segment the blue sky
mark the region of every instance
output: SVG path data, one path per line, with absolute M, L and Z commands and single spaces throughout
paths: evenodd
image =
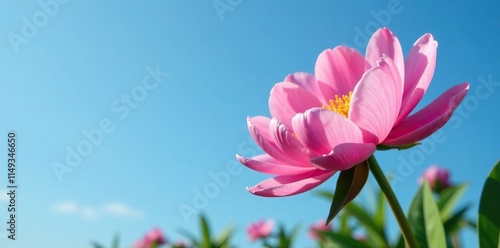
M 385 171 L 397 173 L 402 161 L 413 159 L 415 165 L 395 190 L 406 210 L 417 187 L 416 180 L 427 166 L 435 164 L 451 169 L 453 181 L 471 183 L 462 203 L 472 202 L 471 218 L 477 209 L 480 191 L 485 177 L 500 155 L 498 109 L 500 105 L 500 22 L 498 1 L 466 2 L 452 5 L 441 2 L 401 0 L 347 2 L 313 1 L 218 1 L 229 7 L 225 12 L 218 12 L 211 1 L 157 1 L 116 3 L 71 0 L 11 1 L 0 0 L 0 136 L 0 161 L 7 160 L 6 135 L 14 129 L 18 136 L 17 199 L 17 241 L 7 241 L 4 226 L 0 228 L 1 247 L 88 247 L 92 239 L 108 245 L 116 232 L 124 245 L 130 245 L 153 227 L 161 227 L 172 241 L 180 239 L 179 228 L 197 232 L 197 222 L 194 215 L 184 214 L 179 209 L 187 206 L 207 214 L 214 229 L 218 232 L 231 223 L 236 227 L 235 241 L 241 247 L 259 247 L 248 243 L 244 230 L 250 222 L 263 218 L 272 218 L 291 227 L 300 223 L 302 232 L 296 247 L 312 247 L 305 232 L 309 224 L 326 217 L 330 203 L 309 192 L 288 198 L 261 198 L 250 194 L 244 189 L 268 177 L 236 164 L 235 153 L 248 156 L 262 152 L 251 140 L 246 125 L 246 116 L 269 115 L 267 103 L 271 87 L 290 73 L 300 71 L 313 72 L 316 59 L 322 50 L 348 44 L 364 53 L 367 38 L 379 27 L 387 26 L 397 35 L 406 55 L 415 40 L 425 33 L 432 33 L 439 44 L 436 70 L 431 85 L 419 107 L 431 101 L 448 88 L 462 82 L 470 82 L 471 90 L 453 121 L 443 128 L 439 137 L 427 138 L 428 150 L 421 148 L 399 152 L 378 152 L 376 156 Z M 3 196 L 0 201 L 0 224 L 8 220 L 7 201 Z M 0 165 L 0 189 L 6 189 L 7 163 Z M 466 247 L 474 247 L 477 239 L 471 231 L 463 236 Z M 336 181 L 333 177 L 319 188 L 333 191 Z M 369 205 L 370 190 L 364 190 L 359 200 Z M 225 173 L 229 176 L 220 182 L 215 178 Z M 79 159 L 72 151 L 83 154 Z M 398 231 L 391 225 L 392 234 Z

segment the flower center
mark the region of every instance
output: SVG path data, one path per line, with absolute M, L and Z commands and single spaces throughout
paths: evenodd
M 329 105 L 323 105 L 322 108 L 339 113 L 347 118 L 348 116 L 350 101 L 353 92 L 351 90 L 348 95 L 343 95 L 339 97 L 338 95 L 335 95 L 335 99 L 333 99 L 329 100 Z

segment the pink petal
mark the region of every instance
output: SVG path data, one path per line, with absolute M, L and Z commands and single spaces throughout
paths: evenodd
M 273 119 L 269 125 L 269 129 L 273 139 L 274 143 L 287 155 L 302 165 L 311 168 L 310 159 L 310 151 L 296 138 L 293 135 L 284 124 L 280 123 L 277 119 Z
M 269 102 L 269 106 L 271 115 L 275 118 L 279 120 L 291 129 L 291 120 L 297 113 L 301 113 L 310 108 L 315 107 L 321 107 L 322 103 L 318 99 L 317 97 L 312 94 L 304 88 L 296 84 L 288 82 L 283 82 L 275 85 L 271 91 Z
M 265 180 L 258 184 L 254 186 L 247 189 L 250 193 L 261 196 L 270 197 L 274 197 L 289 196 L 305 192 L 316 187 L 331 177 L 335 172 L 327 171 L 317 169 L 306 173 L 295 175 L 283 176 L 279 176 Z
M 319 82 L 321 90 L 326 99 L 334 99 L 334 95 L 346 95 L 353 90 L 356 84 L 369 66 L 364 57 L 357 50 L 343 46 L 339 46 L 331 50 L 326 50 L 319 55 L 315 67 L 315 74 L 316 78 Z
M 405 81 L 404 80 L 405 69 L 404 64 L 404 59 L 401 46 L 399 41 L 397 37 L 387 28 L 381 28 L 374 33 L 371 38 L 369 42 L 367 47 L 366 58 L 368 62 L 373 67 L 377 66 L 377 62 L 384 54 L 391 58 L 394 62 L 396 66 L 401 78 L 401 82 Z
M 432 34 L 426 34 L 418 39 L 415 43 L 405 63 L 405 86 L 403 96 L 402 108 L 397 122 L 401 121 L 409 115 L 424 95 L 432 79 L 435 68 L 438 42 L 433 39 Z
M 318 168 L 324 170 L 335 171 L 339 171 L 346 170 L 351 168 L 355 165 L 360 163 L 366 160 L 374 153 L 376 149 L 376 145 L 371 143 L 345 143 L 339 145 L 335 147 L 330 154 L 321 156 L 311 159 L 311 162 Z
M 269 234 L 268 235 L 272 232 L 273 227 L 274 229 L 274 224 L 275 224 L 273 220 L 270 220 L 266 221 L 264 225 L 261 228 L 261 232 L 265 234 Z
M 394 128 L 383 143 L 384 145 L 397 146 L 410 144 L 421 140 L 429 136 L 443 126 L 450 118 L 453 112 L 465 96 L 469 89 L 469 83 L 462 83 L 449 89 L 431 103 L 421 110 L 405 119 Z
M 289 164 L 293 164 L 298 163 L 289 157 L 285 154 L 281 150 L 274 142 L 272 137 L 269 131 L 269 126 L 271 119 L 261 116 L 256 117 L 248 118 L 247 123 L 248 128 L 251 135 L 258 145 L 268 154 L 274 158 L 285 163 Z
M 292 121 L 293 128 L 298 139 L 303 144 L 312 152 L 319 155 L 324 154 L 329 154 L 332 150 L 332 148 L 342 143 L 363 143 L 363 136 L 361 131 L 352 121 L 337 113 L 329 110 L 318 108 L 307 110 L 304 114 L 298 114 Z
M 359 127 L 369 132 L 378 137 L 378 143 L 385 139 L 391 130 L 398 115 L 401 103 L 402 91 L 403 86 L 398 72 L 392 60 L 388 57 L 384 56 L 378 63 L 379 65 L 366 72 L 354 90 L 352 98 L 350 103 L 350 107 L 348 117 Z
M 247 158 L 237 155 L 236 156 L 237 160 L 249 168 L 262 173 L 277 175 L 292 175 L 304 173 L 311 170 L 315 168 L 309 165 L 309 168 L 305 167 L 301 167 L 285 164 L 273 158 L 267 154 L 262 154 L 252 157 L 254 158 Z
M 269 131 L 269 127 L 271 120 L 269 117 L 261 116 L 257 116 L 253 117 L 247 117 L 247 125 L 248 127 L 252 126 L 257 129 L 260 135 L 261 135 L 267 140 L 271 141 L 272 137 Z
M 322 102 L 328 102 L 329 99 L 324 99 L 323 94 L 320 89 L 319 85 L 314 76 L 308 73 L 302 72 L 296 72 L 298 73 L 289 74 L 284 80 L 284 82 L 290 82 L 298 85 L 305 89 L 315 96 Z

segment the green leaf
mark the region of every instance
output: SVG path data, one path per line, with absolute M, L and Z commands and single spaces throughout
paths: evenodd
M 203 248 L 229 248 L 231 247 L 230 243 L 230 239 L 233 233 L 233 228 L 229 227 L 225 228 L 224 231 L 212 240 L 212 233 L 211 233 L 207 218 L 203 215 L 200 215 L 199 219 L 200 221 L 200 229 L 202 236 L 199 241 L 192 233 L 182 229 L 178 231 L 185 237 L 190 240 L 192 247 Z
M 119 236 L 120 235 L 116 234 L 112 242 L 112 246 L 110 247 L 114 248 L 118 248 L 119 246 Z
M 279 230 L 279 246 L 280 248 L 284 248 L 289 247 L 289 241 L 286 234 L 285 229 L 282 225 L 280 225 Z
M 299 224 L 298 226 L 297 224 L 291 232 L 289 238 L 289 242 L 288 242 L 290 246 L 288 247 L 291 247 L 293 243 L 299 232 L 300 228 Z
M 408 219 L 413 230 L 419 247 L 424 248 L 430 247 L 435 248 L 446 248 L 446 241 L 444 229 L 440 216 L 438 208 L 435 202 L 430 188 L 427 182 L 425 180 L 412 202 L 409 214 Z
M 445 233 L 448 235 L 458 232 L 461 227 L 464 226 L 465 221 L 464 218 L 465 213 L 469 208 L 469 206 L 465 206 L 454 214 L 448 220 L 444 221 L 443 226 L 444 224 Z
M 211 246 L 211 238 L 210 229 L 207 221 L 203 214 L 201 214 L 200 217 L 200 223 L 202 235 L 202 241 L 201 243 L 203 248 L 210 248 Z
M 189 240 L 194 247 L 200 247 L 200 244 L 195 236 L 191 233 L 183 229 L 180 229 L 178 232 L 186 238 L 189 239 Z
M 478 224 L 478 234 L 480 247 L 500 247 L 500 213 L 499 215 L 500 207 L 500 160 L 494 167 L 490 173 L 484 185 L 480 201 Z
M 396 146 L 378 145 L 377 146 L 377 150 L 382 150 L 382 151 L 394 149 L 403 150 L 408 149 L 421 144 L 420 142 L 414 142 L 416 143 L 408 144 L 409 145 Z
M 374 213 L 374 220 L 379 230 L 383 230 L 385 226 L 385 199 L 386 199 L 382 191 L 380 190 L 379 189 L 377 196 L 378 194 L 377 203 L 377 207 Z
M 300 227 L 298 225 L 294 227 L 294 229 L 289 233 L 291 234 L 287 234 L 285 227 L 282 225 L 279 226 L 278 237 L 278 243 L 277 247 L 282 248 L 287 248 L 292 247 L 292 244 L 299 231 Z
M 374 242 L 374 246 L 379 247 L 388 247 L 388 243 L 385 234 L 384 230 L 379 228 L 374 219 L 368 212 L 353 202 L 351 202 L 345 206 L 344 211 L 352 216 L 358 220 L 365 228 L 367 232 L 367 236 L 368 236 L 370 240 Z
M 103 248 L 105 247 L 96 242 L 91 242 L 91 246 L 94 248 Z
M 316 191 L 316 193 L 317 195 L 327 199 L 328 200 L 332 200 L 334 196 L 334 194 L 330 192 L 323 190 L 318 190 L 320 191 Z
M 347 170 L 341 171 L 340 175 L 337 181 L 337 184 L 328 217 L 327 216 L 326 225 L 333 220 L 333 219 L 347 203 L 351 202 L 359 193 L 364 186 L 367 180 L 369 172 L 369 166 L 367 160 Z
M 328 243 L 320 247 L 329 248 L 333 247 L 340 248 L 354 248 L 352 247 L 361 248 L 370 248 L 372 247 L 362 242 L 353 238 L 352 236 L 348 235 L 341 234 L 333 232 L 329 231 L 331 232 L 319 232 L 320 236 L 324 239 L 330 240 L 330 243 Z
M 233 233 L 233 228 L 231 227 L 229 227 L 224 230 L 223 231 L 222 233 L 218 235 L 217 240 L 217 244 L 221 247 L 229 247 L 229 243 L 230 237 L 231 237 Z
M 284 243 L 286 240 L 286 234 L 283 226 L 281 225 L 279 225 L 279 226 L 278 230 L 279 228 L 278 234 L 280 243 Z
M 340 216 L 340 227 L 338 232 L 344 234 L 349 234 L 353 231 L 352 230 L 349 225 L 348 220 L 349 222 L 349 214 L 345 213 L 347 212 L 342 212 Z
M 405 243 L 404 239 L 402 235 L 399 235 L 399 237 L 396 244 L 392 247 L 399 248 L 405 248 Z
M 454 209 L 455 205 L 463 194 L 468 185 L 464 183 L 464 184 L 459 185 L 447 188 L 443 190 L 440 194 L 440 198 L 438 202 L 438 206 L 440 210 L 441 220 L 445 221 L 450 218 L 451 213 Z

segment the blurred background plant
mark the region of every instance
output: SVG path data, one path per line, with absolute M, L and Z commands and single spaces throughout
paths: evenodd
M 184 230 L 181 230 L 181 233 L 187 238 L 188 238 L 191 244 L 189 247 L 202 248 L 228 248 L 235 247 L 231 245 L 230 239 L 233 233 L 233 228 L 229 227 L 225 228 L 220 234 L 215 237 L 212 236 L 212 231 L 209 226 L 207 218 L 203 215 L 200 215 L 199 219 L 200 227 L 201 237 L 197 238 L 194 234 Z
M 457 207 L 457 204 L 467 187 L 467 183 L 453 184 L 450 181 L 450 172 L 446 169 L 432 165 L 427 169 L 419 180 L 420 186 L 409 208 L 408 217 L 413 230 L 417 233 L 417 240 L 419 232 L 423 234 L 419 239 L 425 239 L 430 235 L 426 230 L 422 230 L 423 222 L 436 222 L 431 225 L 439 226 L 442 221 L 446 240 L 447 247 L 461 248 L 459 233 L 466 228 L 476 229 L 475 221 L 467 219 L 466 214 L 472 204 L 467 204 L 463 206 Z M 360 247 L 364 248 L 373 247 L 385 247 L 404 248 L 404 242 L 401 236 L 395 241 L 390 239 L 387 230 L 387 219 L 385 214 L 386 204 L 384 194 L 380 191 L 376 191 L 376 205 L 370 206 L 357 200 L 350 203 L 343 209 L 339 217 L 340 227 L 337 231 L 320 231 L 321 239 L 319 239 L 321 247 Z M 426 186 L 433 192 L 431 201 L 426 203 L 431 209 L 433 204 L 436 206 L 436 215 L 427 214 L 427 216 L 423 216 L 423 192 Z M 319 195 L 330 201 L 333 199 L 333 193 L 320 190 Z M 361 233 L 365 234 L 362 239 L 352 233 Z M 420 246 L 427 247 L 424 243 Z M 431 219 L 424 219 L 427 217 Z
M 295 238 L 297 235 L 299 230 L 299 226 L 294 227 L 291 232 L 287 232 L 285 227 L 279 224 L 277 232 L 273 232 L 274 226 L 274 220 L 269 220 L 265 221 L 261 220 L 250 224 L 247 229 L 247 234 L 250 241 L 253 242 L 259 241 L 262 242 L 262 246 L 268 248 L 284 248 L 291 247 Z
M 465 228 L 478 229 L 480 247 L 499 247 L 500 225 L 500 218 L 497 213 L 500 206 L 500 199 L 497 195 L 500 191 L 500 162 L 498 162 L 491 172 L 485 183 L 480 201 L 478 225 L 475 220 L 469 219 L 466 215 L 472 204 L 459 205 L 459 201 L 467 187 L 467 183 L 451 183 L 449 170 L 433 165 L 426 170 L 418 181 L 419 187 L 410 205 L 407 216 L 413 231 L 421 248 L 430 247 L 447 247 L 462 248 L 460 234 Z M 309 225 L 307 232 L 308 236 L 321 248 L 346 248 L 350 247 L 369 248 L 405 248 L 404 241 L 401 235 L 395 239 L 398 235 L 388 235 L 388 220 L 386 214 L 386 201 L 382 192 L 378 189 L 375 193 L 375 205 L 369 205 L 358 198 L 346 205 L 332 223 L 325 225 L 325 220 L 320 220 Z M 231 243 L 231 238 L 234 233 L 234 227 L 227 227 L 218 235 L 214 236 L 207 219 L 204 215 L 199 215 L 199 222 L 201 237 L 185 230 L 180 230 L 181 234 L 187 238 L 189 242 L 180 241 L 170 244 L 160 228 L 153 228 L 134 244 L 133 248 L 231 248 L 236 246 Z M 273 219 L 255 221 L 249 224 L 246 230 L 250 243 L 261 243 L 260 247 L 273 248 L 284 248 L 293 247 L 294 240 L 299 234 L 300 229 L 298 225 L 288 231 L 284 225 L 277 225 Z M 319 190 L 318 195 L 329 201 L 333 199 L 333 193 Z M 111 248 L 119 248 L 119 237 L 117 234 L 112 241 Z M 104 248 L 106 247 L 93 241 L 92 248 Z

